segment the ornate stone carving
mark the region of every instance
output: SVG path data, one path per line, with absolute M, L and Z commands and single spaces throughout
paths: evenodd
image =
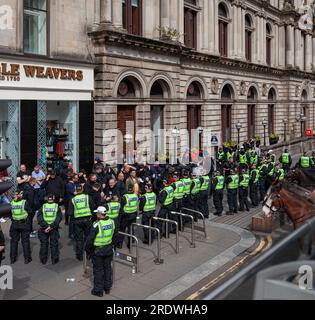
M 240 95 L 245 96 L 247 92 L 247 87 L 245 81 L 241 81 L 240 86 Z
M 267 96 L 268 90 L 267 84 L 263 84 L 262 89 L 262 94 L 263 96 Z
M 218 94 L 219 90 L 219 82 L 217 78 L 213 78 L 211 82 L 211 90 L 212 94 Z
M 295 90 L 295 96 L 298 97 L 300 96 L 300 86 L 298 85 L 296 85 Z

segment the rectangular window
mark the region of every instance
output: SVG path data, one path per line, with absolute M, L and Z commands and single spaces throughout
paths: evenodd
M 40 55 L 47 55 L 47 0 L 24 0 L 24 52 L 26 53 Z
M 271 39 L 267 38 L 266 43 L 266 61 L 267 65 L 269 65 L 270 67 L 271 63 Z
M 252 57 L 252 51 L 251 44 L 252 40 L 251 37 L 252 39 L 251 32 L 247 30 L 245 32 L 245 51 L 246 59 L 247 61 L 251 61 Z
M 129 34 L 140 35 L 142 34 L 142 0 L 122 0 L 122 12 L 123 28 L 127 30 Z
M 185 8 L 184 15 L 184 28 L 185 38 L 184 36 L 185 46 L 187 47 L 195 49 L 197 48 L 197 12 L 191 9 L 187 8 Z
M 228 24 L 225 22 L 220 20 L 219 23 L 219 47 L 220 55 L 226 57 L 227 57 L 228 40 L 227 35 Z
M 268 133 L 270 134 L 274 133 L 274 105 L 272 104 L 268 106 L 268 120 L 269 124 L 268 129 L 269 127 Z

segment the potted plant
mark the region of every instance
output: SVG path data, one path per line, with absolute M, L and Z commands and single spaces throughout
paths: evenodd
M 227 152 L 228 151 L 230 147 L 230 143 L 228 142 L 224 142 L 223 145 L 224 152 Z
M 160 38 L 161 40 L 170 41 L 179 41 L 179 39 L 181 35 L 177 30 L 173 28 L 165 27 L 164 27 L 161 26 L 156 29 L 160 32 Z
M 269 135 L 269 141 L 270 145 L 274 145 L 278 143 L 279 141 L 279 137 L 280 139 L 279 135 L 278 135 L 274 133 L 273 133 Z

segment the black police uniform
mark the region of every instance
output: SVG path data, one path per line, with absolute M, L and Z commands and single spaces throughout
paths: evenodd
M 155 217 L 156 211 L 157 210 L 147 211 L 145 213 L 144 209 L 146 205 L 147 199 L 144 194 L 140 199 L 139 205 L 139 209 L 141 213 L 142 211 L 142 224 L 148 226 L 150 225 L 150 220 L 151 222 L 151 226 L 154 227 L 155 225 L 155 221 L 151 219 L 154 217 Z M 147 244 L 149 243 L 149 232 L 148 228 L 143 230 L 144 234 L 144 243 Z M 151 240 L 152 242 L 155 238 L 155 232 L 151 232 Z
M 239 187 L 239 206 L 240 204 L 239 210 L 243 212 L 245 207 L 247 211 L 251 210 L 249 208 L 248 195 L 248 187 L 242 186 L 241 184 L 242 182 L 245 178 L 243 174 L 242 173 L 239 177 L 240 186 Z
M 160 209 L 157 217 L 165 219 L 168 218 L 172 219 L 174 218 L 171 214 L 171 212 L 175 210 L 174 201 L 172 204 L 168 205 L 164 205 L 165 201 L 168 196 L 167 192 L 164 190 L 163 190 L 159 193 L 158 198 L 159 203 L 160 201 L 161 207 Z M 166 235 L 166 231 L 162 229 L 165 224 L 160 221 L 157 221 L 156 226 L 160 231 L 161 237 Z
M 258 207 L 259 203 L 259 193 L 258 195 L 259 189 L 258 180 L 256 179 L 257 177 L 257 175 L 258 169 L 256 173 L 256 171 L 252 171 L 250 176 L 250 180 L 249 184 L 250 188 L 250 197 L 253 207 Z M 256 180 L 257 180 L 256 184 L 255 181 Z
M 216 210 L 215 215 L 220 215 L 222 214 L 224 209 L 223 205 L 224 189 L 224 184 L 222 189 L 216 189 L 218 182 L 218 181 L 217 177 L 216 177 L 212 179 L 212 184 L 213 200 L 214 206 Z
M 62 220 L 62 215 L 60 207 L 58 205 L 58 209 L 55 221 L 50 225 L 48 225 L 43 216 L 43 206 L 38 212 L 37 218 L 40 228 L 38 235 L 41 244 L 39 256 L 42 263 L 45 264 L 47 263 L 49 253 L 48 252 L 50 244 L 51 255 L 51 259 L 53 264 L 57 263 L 59 260 L 59 244 L 58 242 L 60 237 L 59 230 L 59 226 Z M 45 231 L 49 226 L 54 229 L 49 232 L 50 233 L 45 233 Z

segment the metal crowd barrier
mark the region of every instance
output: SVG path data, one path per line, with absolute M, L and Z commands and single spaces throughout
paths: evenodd
M 130 239 L 130 250 L 129 248 L 130 255 L 119 252 L 119 256 L 114 258 L 117 259 L 130 263 L 132 263 L 132 269 L 135 265 L 135 273 L 138 273 L 139 271 L 139 241 L 137 237 L 133 235 L 121 232 L 119 232 L 120 235 L 131 238 Z M 136 245 L 136 250 L 135 255 L 130 254 L 133 253 L 132 252 L 133 244 L 132 245 L 133 240 L 135 241 Z
M 203 232 L 205 236 L 205 239 L 207 239 L 207 235 L 206 224 L 205 218 L 203 214 L 201 212 L 187 208 L 182 208 L 182 210 L 194 213 L 199 215 L 199 218 L 200 216 L 203 222 L 203 227 L 199 226 L 200 225 L 195 225 L 195 230 Z
M 157 257 L 154 261 L 155 264 L 159 265 L 164 263 L 164 261 L 165 260 L 161 259 L 161 237 L 160 230 L 157 228 L 152 227 L 136 223 L 133 223 L 132 226 L 132 234 L 134 235 L 135 232 L 134 228 L 136 227 L 144 229 L 153 230 L 157 232 L 157 251 L 156 255 Z
M 184 228 L 184 225 L 182 223 L 182 218 L 186 218 L 190 219 L 192 224 L 191 231 L 191 248 L 196 248 L 195 239 L 195 226 L 194 217 L 190 215 L 173 211 L 171 213 L 172 215 L 176 215 L 180 217 L 181 221 L 181 224 Z
M 158 217 L 152 217 L 154 218 L 150 219 L 150 226 L 151 228 L 152 220 L 159 221 L 166 223 L 166 235 L 169 239 L 169 232 L 168 225 L 171 224 L 175 225 L 176 229 L 176 242 L 175 253 L 178 254 L 179 252 L 179 227 L 178 222 L 172 220 L 160 218 Z M 151 247 L 152 241 L 152 236 L 151 231 L 150 229 L 149 238 L 149 244 Z

